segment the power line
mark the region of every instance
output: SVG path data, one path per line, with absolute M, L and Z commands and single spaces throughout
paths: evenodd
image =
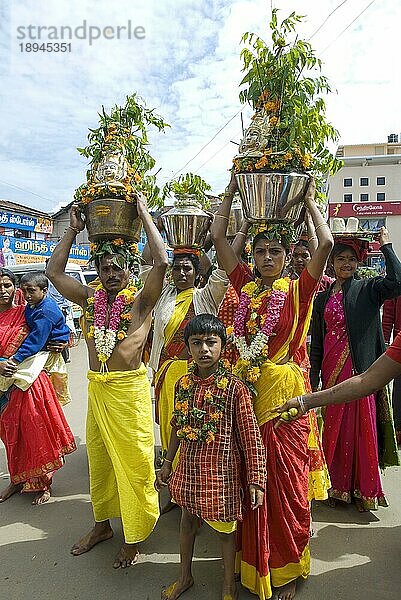
M 228 120 L 213 136 L 192 158 L 186 162 L 184 166 L 179 169 L 173 174 L 172 179 L 179 173 L 185 169 L 195 158 L 200 155 L 203 151 L 219 134 L 231 121 L 241 113 L 243 109 L 242 108 Z
M 29 190 L 20 187 L 5 181 L 1 180 L 0 179 L 0 183 L 7 186 L 11 187 L 23 192 L 28 193 L 37 197 L 43 200 L 45 200 L 54 204 L 54 199 L 47 198 Z
M 231 143 L 231 140 L 229 140 L 220 148 L 210 157 L 200 166 L 197 168 L 196 173 L 197 173 L 209 162 L 218 154 L 229 144 Z M 238 135 L 242 132 L 240 131 L 235 135 Z
M 321 53 L 322 54 L 336 42 L 353 24 L 365 13 L 376 0 L 371 0 L 367 6 L 345 27 L 337 36 L 337 37 L 324 48 Z
M 340 4 L 335 7 L 328 15 L 321 24 L 313 33 L 309 38 L 309 41 L 318 33 L 330 18 L 335 12 L 345 4 L 349 0 L 343 0 Z

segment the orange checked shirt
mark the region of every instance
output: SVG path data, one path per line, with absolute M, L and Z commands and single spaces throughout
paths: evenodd
M 225 408 L 213 441 L 209 443 L 193 441 L 181 440 L 179 461 L 170 483 L 171 496 L 177 504 L 205 520 L 228 522 L 242 519 L 242 511 L 243 485 L 256 484 L 264 489 L 266 482 L 266 455 L 253 409 L 249 390 L 240 380 L 227 372 L 228 384 L 224 392 Z M 213 375 L 206 379 L 201 379 L 193 373 L 194 387 L 190 409 L 194 407 L 208 411 L 205 420 L 213 409 L 204 399 L 205 390 L 214 388 L 215 384 Z M 199 426 L 194 417 L 190 417 L 192 422 L 188 423 L 193 427 Z M 174 415 L 171 424 L 177 427 Z

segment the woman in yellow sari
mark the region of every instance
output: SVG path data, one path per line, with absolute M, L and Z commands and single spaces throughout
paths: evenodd
M 244 520 L 238 529 L 237 569 L 240 573 L 242 584 L 264 600 L 272 596 L 274 587 L 277 600 L 292 600 L 295 595 L 297 577 L 307 578 L 310 571 L 309 540 L 310 511 L 308 497 L 309 460 L 308 443 L 310 428 L 308 417 L 298 420 L 296 429 L 291 425 L 274 429 L 272 419 L 276 413 L 270 411 L 287 399 L 299 394 L 298 390 L 304 390 L 305 382 L 302 371 L 296 361 L 296 354 L 303 344 L 309 327 L 313 298 L 333 243 L 331 234 L 314 201 L 314 183 L 312 179 L 304 201 L 314 224 L 319 246 L 298 280 L 293 281 L 281 277 L 290 248 L 286 231 L 279 225 L 267 226 L 267 230 L 257 235 L 252 242 L 256 276 L 236 257 L 226 239 L 226 221 L 236 184 L 233 176 L 218 213 L 222 218 L 216 218 L 212 228 L 212 237 L 218 256 L 219 262 L 229 275 L 230 281 L 241 297 L 236 317 L 234 332 L 240 358 L 233 371 L 254 390 L 254 408 L 267 453 L 268 484 L 263 507 L 256 516 L 253 510 L 246 510 Z

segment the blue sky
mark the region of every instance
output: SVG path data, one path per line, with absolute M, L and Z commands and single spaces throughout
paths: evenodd
M 228 169 L 237 147 L 230 140 L 240 141 L 241 127 L 239 115 L 227 122 L 242 109 L 238 99 L 238 84 L 241 78 L 239 55 L 241 33 L 252 30 L 267 39 L 271 0 L 149 0 L 145 3 L 137 0 L 68 0 L 21 0 L 14 2 L 3 0 L 0 10 L 0 111 L 1 125 L 0 148 L 0 197 L 48 211 L 70 201 L 77 186 L 83 182 L 86 164 L 75 148 L 85 144 L 88 127 L 96 125 L 98 108 L 124 102 L 125 95 L 136 91 L 172 125 L 167 134 L 151 135 L 152 152 L 156 159 L 160 185 L 182 168 L 223 127 L 222 132 L 184 169 L 197 172 L 211 184 L 216 193 L 226 186 Z M 378 0 L 337 40 L 339 33 L 369 4 L 369 0 L 347 0 L 311 40 L 324 61 L 324 71 L 337 91 L 327 101 L 329 118 L 340 131 L 342 144 L 385 140 L 388 133 L 401 131 L 399 103 L 401 84 L 397 63 L 401 3 L 390 0 Z M 87 40 L 72 40 L 71 54 L 20 52 L 17 27 L 32 25 L 77 27 L 86 20 L 88 26 L 125 26 L 130 18 L 132 25 L 145 27 L 145 39 L 98 39 L 90 45 Z M 342 0 L 274 0 L 273 5 L 281 9 L 283 17 L 293 10 L 307 16 L 300 32 L 308 38 Z M 246 123 L 250 115 L 246 108 L 243 116 Z

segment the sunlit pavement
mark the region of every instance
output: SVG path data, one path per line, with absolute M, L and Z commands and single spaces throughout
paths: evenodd
M 0 599 L 19 600 L 35 598 L 62 600 L 113 600 L 117 595 L 125 600 L 158 600 L 162 587 L 176 579 L 179 564 L 178 543 L 179 509 L 162 516 L 153 534 L 141 546 L 141 556 L 137 565 L 128 569 L 115 571 L 112 567 L 113 558 L 121 544 L 121 528 L 116 521 L 114 538 L 95 547 L 90 553 L 77 557 L 70 556 L 69 547 L 91 527 L 93 518 L 89 501 L 85 436 L 86 388 L 86 355 L 83 341 L 72 350 L 69 371 L 73 402 L 64 409 L 79 449 L 67 459 L 66 464 L 54 478 L 53 496 L 49 503 L 39 507 L 31 507 L 29 495 L 15 496 L 0 506 Z M 391 506 L 373 513 L 359 514 L 354 507 L 331 509 L 321 504 L 314 509 L 316 536 L 311 540 L 312 576 L 299 589 L 298 598 L 318 600 L 400 600 L 401 593 L 401 469 L 394 468 L 387 471 L 383 478 L 384 487 Z M 196 542 L 194 572 L 196 584 L 192 590 L 183 595 L 183 599 L 218 600 L 221 571 L 218 542 L 209 527 L 203 526 Z M 5 487 L 8 481 L 4 448 L 0 445 L 1 486 Z M 256 597 L 241 589 L 240 600 L 249 600 Z

